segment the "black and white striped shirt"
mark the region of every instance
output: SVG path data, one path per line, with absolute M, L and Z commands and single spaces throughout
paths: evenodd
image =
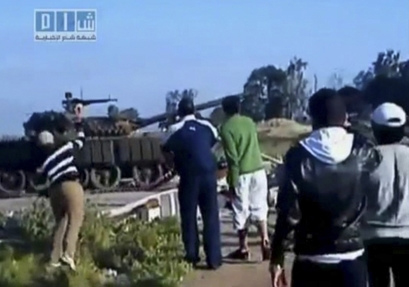
M 81 149 L 84 145 L 85 140 L 85 136 L 83 132 L 79 132 L 77 139 L 69 142 L 55 150 L 51 155 L 47 157 L 42 166 L 40 167 L 39 172 L 43 173 L 48 179 L 50 184 L 54 184 L 57 180 L 62 182 L 64 179 L 71 180 L 79 178 L 79 173 L 74 161 L 74 149 Z

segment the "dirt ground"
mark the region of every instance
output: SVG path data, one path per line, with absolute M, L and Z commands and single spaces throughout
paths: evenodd
M 183 287 L 208 287 L 212 286 L 235 287 L 266 287 L 271 286 L 271 280 L 267 262 L 259 263 L 261 262 L 254 262 L 250 263 L 245 263 L 239 264 L 225 263 L 218 271 L 198 270 L 191 274 L 186 280 Z M 290 270 L 287 273 L 287 279 L 290 279 Z M 290 260 L 287 266 L 291 265 Z
M 242 264 L 238 265 L 234 264 L 225 264 L 217 271 L 197 271 L 188 279 L 184 286 L 185 287 L 208 287 L 212 286 L 235 287 L 264 287 L 271 286 L 271 281 L 267 270 L 268 266 L 267 262 L 262 264 Z
M 251 260 L 245 263 L 237 261 L 237 262 L 225 260 L 223 266 L 219 269 L 215 271 L 211 271 L 199 268 L 186 278 L 182 286 L 185 287 L 256 287 L 266 287 L 271 286 L 270 274 L 268 271 L 268 262 L 261 262 L 260 242 L 253 230 L 250 236 L 251 256 Z M 223 246 L 222 250 L 224 256 L 225 255 L 237 248 L 237 238 L 232 228 L 231 215 L 226 213 L 221 220 L 222 222 L 222 242 Z M 292 263 L 293 257 L 290 253 L 288 257 L 288 262 L 286 262 L 286 267 L 290 267 Z M 275 216 L 271 214 L 269 221 L 270 228 L 272 228 L 275 220 Z M 288 270 L 287 279 L 290 279 L 289 274 Z
M 261 254 L 259 247 L 259 241 L 253 231 L 250 238 L 252 258 L 249 262 L 234 262 L 226 260 L 221 268 L 215 271 L 211 271 L 203 269 L 199 269 L 191 273 L 183 282 L 182 287 L 272 287 L 270 275 L 268 271 L 268 262 L 260 262 Z M 224 256 L 225 255 L 237 248 L 237 239 L 235 234 L 232 229 L 231 218 L 231 214 L 225 214 L 222 219 L 222 240 L 223 246 L 222 251 Z M 290 277 L 292 264 L 295 256 L 287 253 L 285 265 L 288 282 L 290 284 Z M 271 213 L 269 220 L 269 229 L 274 228 L 275 215 Z M 391 287 L 395 286 L 392 279 Z

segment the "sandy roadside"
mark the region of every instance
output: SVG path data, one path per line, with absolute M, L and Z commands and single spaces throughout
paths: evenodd
M 235 262 L 226 260 L 222 267 L 216 271 L 198 270 L 189 275 L 185 280 L 182 287 L 257 287 L 266 287 L 271 286 L 271 282 L 270 275 L 268 271 L 268 262 L 260 262 L 261 256 L 259 245 L 259 240 L 253 231 L 249 240 L 251 248 L 252 258 L 249 262 Z M 226 255 L 237 247 L 237 238 L 235 233 L 232 228 L 231 215 L 226 215 L 222 220 L 222 233 L 223 255 Z M 290 253 L 285 266 L 291 267 L 293 257 Z M 274 214 L 271 214 L 269 220 L 271 229 L 275 219 Z M 290 279 L 289 274 L 290 270 L 288 270 L 287 278 Z

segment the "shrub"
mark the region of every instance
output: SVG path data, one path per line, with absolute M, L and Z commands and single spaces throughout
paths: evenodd
M 113 286 L 150 287 L 175 287 L 179 285 L 186 274 L 190 270 L 190 266 L 183 261 L 183 250 L 181 242 L 178 222 L 174 217 L 150 222 L 143 222 L 135 218 L 116 220 L 101 216 L 94 207 L 88 207 L 79 242 L 77 257 L 77 272 L 72 272 L 65 268 L 52 271 L 46 269 L 47 258 L 51 244 L 51 234 L 53 226 L 53 218 L 47 200 L 39 200 L 28 209 L 13 216 L 9 219 L 1 218 L 0 222 L 3 232 L 7 234 L 7 240 L 18 239 L 19 241 L 9 244 L 0 244 L 0 287 L 37 287 L 43 286 L 54 287 L 106 287 Z

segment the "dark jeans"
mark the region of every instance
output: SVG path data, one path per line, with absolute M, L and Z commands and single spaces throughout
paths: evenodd
M 193 176 L 181 177 L 179 187 L 179 198 L 181 221 L 182 237 L 186 253 L 186 259 L 191 263 L 197 263 L 200 261 L 199 254 L 199 248 L 200 244 L 197 220 L 197 212 L 198 206 L 201 212 L 203 223 L 203 240 L 204 250 L 206 254 L 206 260 L 209 267 L 216 267 L 220 266 L 222 262 L 221 247 L 221 240 L 219 214 L 219 210 L 217 196 L 217 181 L 215 173 Z
M 391 286 L 390 270 L 392 271 L 395 287 L 409 287 L 409 271 L 407 265 L 409 261 L 409 239 L 389 238 L 380 240 L 366 242 L 366 254 L 368 265 L 369 287 L 387 287 Z
M 329 264 L 315 263 L 307 261 L 301 261 L 295 260 L 292 272 L 292 287 L 366 287 L 367 281 L 366 264 L 362 257 L 355 260 L 346 261 L 336 264 Z

